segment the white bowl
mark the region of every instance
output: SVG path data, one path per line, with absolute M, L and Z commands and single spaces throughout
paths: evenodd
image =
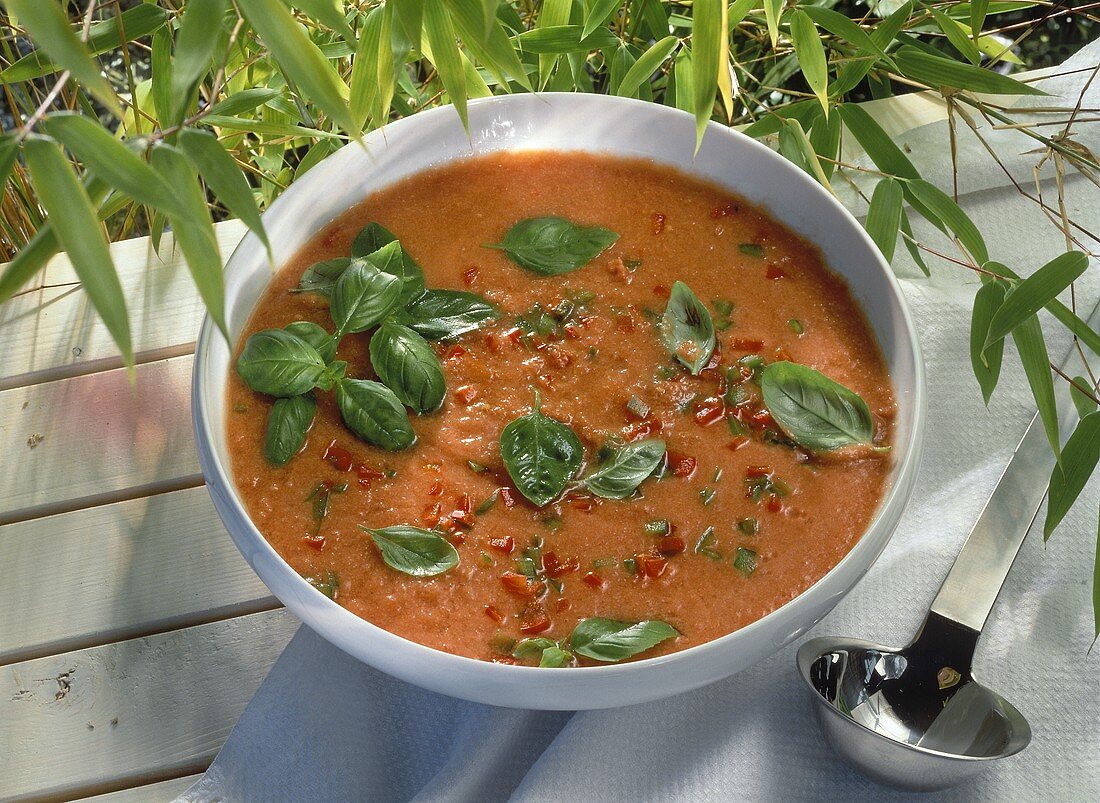
M 694 118 L 683 112 L 650 103 L 608 96 L 548 93 L 502 96 L 473 101 L 469 107 L 469 137 L 451 107 L 427 110 L 367 135 L 364 147 L 353 142 L 317 165 L 288 189 L 263 216 L 277 265 L 283 265 L 326 224 L 377 190 L 434 165 L 498 150 L 585 151 L 651 159 L 725 187 L 768 210 L 778 220 L 819 247 L 830 269 L 844 277 L 869 319 L 892 376 L 898 404 L 894 458 L 887 491 L 868 530 L 840 563 L 803 593 L 769 615 L 729 635 L 680 652 L 625 664 L 557 670 L 495 664 L 449 654 L 406 640 L 355 616 L 314 589 L 275 552 L 247 515 L 232 480 L 225 434 L 227 378 L 231 351 L 208 316 L 198 339 L 193 378 L 193 417 L 201 466 L 217 511 L 241 553 L 274 594 L 306 624 L 346 652 L 391 675 L 440 693 L 501 706 L 568 710 L 621 706 L 666 697 L 714 682 L 746 668 L 799 637 L 828 613 L 865 573 L 886 545 L 910 496 L 918 466 L 925 411 L 925 377 L 915 330 L 895 278 L 864 230 L 836 200 L 804 172 L 755 141 L 712 122 L 696 155 Z M 249 233 L 231 256 L 225 271 L 228 328 L 236 340 L 272 276 L 261 242 Z

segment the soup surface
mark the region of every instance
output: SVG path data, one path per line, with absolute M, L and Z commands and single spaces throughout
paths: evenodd
M 298 284 L 313 263 L 348 256 L 354 238 L 369 222 L 383 225 L 423 270 L 427 288 L 472 292 L 495 305 L 496 317 L 457 337 L 429 340 L 445 380 L 446 398 L 437 410 L 409 416 L 416 443 L 399 451 L 369 444 L 344 423 L 334 390 L 316 389 L 316 417 L 286 425 L 309 433 L 289 440 L 293 456 L 277 466 L 264 453 L 273 397 L 252 389 L 236 371 L 230 376 L 228 436 L 236 485 L 254 523 L 289 564 L 344 607 L 393 633 L 435 648 L 480 659 L 558 666 L 659 655 L 697 645 L 743 627 L 794 598 L 838 563 L 868 527 L 884 490 L 895 401 L 882 356 L 845 284 L 827 270 L 815 248 L 731 193 L 652 163 L 593 155 L 530 152 L 493 154 L 433 169 L 381 190 L 331 224 L 275 276 L 245 329 L 236 354 L 255 333 L 307 320 L 333 332 L 336 288 L 302 293 Z M 618 235 L 610 246 L 586 244 L 598 253 L 576 268 L 545 276 L 522 264 L 525 256 L 496 248 L 518 222 L 551 216 Z M 502 446 L 504 429 L 533 412 L 537 397 L 554 433 L 575 432 L 580 454 L 568 436 L 533 461 L 562 492 L 540 507 L 518 488 L 516 461 L 532 464 L 533 422 Z M 811 406 L 826 404 L 827 426 L 762 397 L 769 370 L 780 387 L 791 364 L 810 367 L 844 387 L 796 384 Z M 375 379 L 370 350 L 373 327 L 338 341 L 346 378 Z M 570 228 L 549 255 L 556 266 L 571 247 Z M 684 299 L 678 281 L 707 309 L 671 309 Z M 812 433 L 815 424 L 842 433 L 824 446 Z M 708 351 L 702 316 L 712 322 L 716 345 Z M 399 524 L 418 529 L 371 535 Z M 603 467 L 606 481 L 583 482 Z M 867 405 L 840 403 L 857 394 Z M 625 453 L 628 443 L 653 447 Z

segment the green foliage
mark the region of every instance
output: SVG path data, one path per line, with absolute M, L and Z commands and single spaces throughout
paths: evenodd
M 1052 108 L 1036 121 L 1017 121 L 989 96 L 1035 93 L 1034 87 L 1010 75 L 1020 66 L 1039 67 L 1065 59 L 1073 43 L 1094 39 L 1094 18 L 1072 4 L 993 2 L 857 3 L 852 0 L 521 0 L 356 0 L 165 0 L 84 4 L 45 0 L 1 0 L 0 71 L 5 109 L 0 137 L 0 258 L 0 304 L 28 284 L 57 250 L 68 251 L 88 297 L 130 363 L 129 313 L 104 238 L 150 232 L 155 246 L 170 225 L 213 318 L 224 322 L 219 253 L 211 222 L 232 214 L 267 242 L 258 215 L 292 182 L 345 142 L 428 107 L 450 102 L 463 121 L 468 98 L 538 89 L 615 93 L 679 108 L 695 116 L 700 142 L 711 119 L 746 127 L 746 134 L 767 140 L 827 188 L 852 174 L 840 155 L 841 140 L 862 146 L 879 174 L 866 219 L 867 230 L 889 260 L 899 237 L 913 261 L 928 274 L 928 258 L 982 275 L 970 336 L 973 367 L 987 401 L 996 384 L 1006 338 L 1014 341 L 1056 452 L 1054 380 L 1038 315 L 1041 307 L 1094 353 L 1100 353 L 1100 336 L 1056 296 L 1085 271 L 1085 257 L 1053 254 L 1033 279 L 1036 266 L 991 264 L 985 238 L 949 193 L 927 182 L 897 142 L 857 102 L 922 89 L 943 95 L 956 122 L 981 116 L 1025 133 L 1061 174 L 1077 171 L 1100 183 L 1098 159 L 1075 140 L 1074 126 L 1087 124 Z M 463 298 L 423 298 L 423 272 L 399 246 L 381 253 L 394 236 L 380 229 L 349 259 L 315 267 L 310 289 L 331 295 L 344 283 L 332 307 L 343 332 L 371 327 L 395 306 L 446 308 L 448 326 L 426 332 L 414 317 L 405 323 L 425 337 L 449 337 L 492 316 L 492 308 Z M 344 413 L 378 439 L 397 400 L 389 389 L 328 376 L 321 366 L 299 366 L 316 381 L 337 383 Z M 948 247 L 915 239 L 911 216 L 923 217 L 951 241 Z M 415 438 L 401 411 L 401 427 L 387 448 L 404 448 Z M 371 288 L 401 286 L 396 300 L 379 305 Z M 609 241 L 579 248 L 570 261 L 580 260 Z M 1059 470 L 1076 481 L 1085 469 L 1062 463 Z M 1072 243 L 1074 223 L 1051 215 Z M 1083 364 L 1069 373 L 1094 374 Z

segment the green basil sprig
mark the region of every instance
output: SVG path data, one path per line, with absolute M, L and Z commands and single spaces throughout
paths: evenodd
M 269 412 L 264 445 L 264 453 L 267 460 L 275 465 L 285 465 L 303 446 L 309 429 L 314 419 L 317 404 L 312 392 L 292 397 L 277 399 Z
M 301 395 L 315 388 L 330 389 L 334 381 L 329 373 L 325 362 L 314 347 L 291 332 L 280 329 L 268 329 L 255 333 L 249 337 L 237 361 L 237 370 L 242 379 L 255 391 L 278 397 L 289 397 Z
M 784 433 L 805 448 L 813 450 L 829 450 L 852 444 L 873 444 L 874 424 L 868 405 L 859 395 L 808 366 L 785 361 L 770 363 L 764 370 L 760 382 L 765 405 Z
M 647 620 L 634 622 L 597 618 L 586 618 L 578 622 L 569 639 L 569 645 L 575 653 L 604 662 L 617 662 L 639 654 L 670 638 L 680 635 L 679 631 L 661 620 Z
M 445 381 L 440 361 L 425 339 L 408 327 L 388 320 L 378 327 L 371 338 L 369 348 L 371 364 L 379 379 L 394 392 L 398 399 L 418 413 L 426 413 L 438 409 L 442 404 L 446 392 Z
M 422 269 L 404 250 L 397 239 L 383 245 L 375 251 L 363 257 L 380 270 L 397 277 L 401 282 L 401 290 L 399 296 L 399 305 L 403 306 L 425 290 L 425 277 Z
M 425 338 L 433 340 L 453 339 L 477 329 L 485 323 L 496 318 L 498 314 L 496 307 L 479 295 L 463 291 L 428 289 L 395 315 L 398 321 L 412 329 Z
M 544 276 L 564 274 L 584 266 L 617 241 L 620 235 L 605 228 L 596 226 L 588 227 L 579 226 L 564 218 L 551 216 L 527 219 L 515 224 L 500 243 L 485 244 L 484 247 L 503 250 L 513 262 L 530 271 Z
M 532 412 L 513 421 L 504 428 L 500 438 L 501 453 L 505 467 L 520 493 L 538 507 L 543 507 L 558 497 L 580 468 L 583 458 L 583 448 L 577 436 L 567 425 L 542 413 L 540 407 L 540 398 L 537 393 Z
M 540 667 L 558 668 L 567 666 L 573 660 L 573 653 L 604 662 L 618 662 L 635 656 L 670 638 L 680 635 L 679 631 L 661 620 L 623 621 L 600 618 L 586 618 L 578 622 L 568 640 L 559 643 L 546 637 L 529 638 L 518 641 L 511 654 L 518 659 L 540 656 Z
M 331 362 L 335 356 L 337 345 L 337 340 L 318 324 L 308 321 L 296 321 L 282 328 L 286 331 L 295 335 L 315 348 L 325 362 Z
M 664 459 L 666 448 L 664 441 L 657 439 L 647 439 L 626 444 L 595 470 L 581 481 L 581 485 L 599 497 L 611 499 L 623 499 L 631 495 L 647 477 L 651 476 Z
M 408 575 L 419 577 L 428 577 L 443 573 L 459 564 L 459 554 L 453 545 L 438 533 L 407 525 L 397 525 L 377 530 L 359 526 L 368 533 L 380 551 L 384 562 L 390 567 Z
M 381 270 L 372 263 L 362 259 L 354 259 L 336 281 L 332 290 L 330 305 L 330 314 L 337 327 L 336 338 L 349 333 L 361 332 L 376 325 L 398 306 L 403 284 L 399 277 Z
M 713 354 L 716 344 L 714 324 L 708 309 L 685 283 L 677 280 L 672 287 L 668 303 L 659 325 L 659 330 L 663 341 L 673 356 L 685 366 L 693 375 L 697 375 L 706 365 Z
M 296 288 L 292 288 L 291 292 L 311 292 L 323 295 L 330 296 L 336 281 L 350 265 L 352 260 L 346 257 L 340 257 L 316 263 L 306 268 Z
M 404 407 L 392 390 L 380 383 L 369 380 L 343 379 L 336 385 L 336 400 L 343 420 L 356 436 L 373 445 L 392 451 L 399 451 L 411 447 L 417 439 Z

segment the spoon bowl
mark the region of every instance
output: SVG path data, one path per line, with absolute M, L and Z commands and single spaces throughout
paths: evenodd
M 797 659 L 800 674 L 812 690 L 818 721 L 829 745 L 857 769 L 880 783 L 912 790 L 929 791 L 950 788 L 985 771 L 993 761 L 1019 753 L 1030 742 L 1031 730 L 1025 718 L 1011 703 L 973 679 L 967 662 L 960 669 L 953 666 L 951 645 L 919 637 L 911 646 L 899 650 L 863 641 L 817 638 L 801 646 Z M 927 624 L 921 635 L 930 634 Z

